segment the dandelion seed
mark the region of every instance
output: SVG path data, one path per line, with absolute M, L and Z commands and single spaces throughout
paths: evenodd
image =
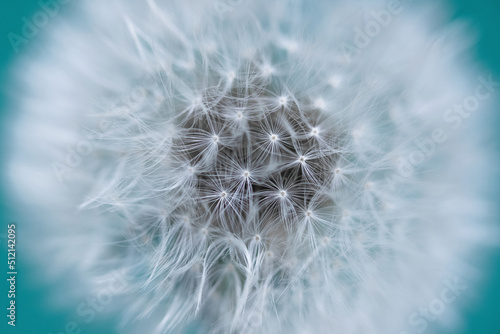
M 262 74 L 266 77 L 271 75 L 275 73 L 275 69 L 272 66 L 268 65 L 264 65 L 262 68 Z
M 288 98 L 289 97 L 283 96 L 279 98 L 279 105 L 281 106 L 285 106 L 287 104 Z
M 321 99 L 317 99 L 314 104 L 316 108 L 323 110 L 327 109 L 326 108 L 326 103 L 323 99 L 319 98 Z

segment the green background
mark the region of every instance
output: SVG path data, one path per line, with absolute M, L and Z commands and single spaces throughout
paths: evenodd
M 69 320 L 78 319 L 74 309 L 56 309 L 48 304 L 46 299 L 47 287 L 41 284 L 39 278 L 44 275 L 40 268 L 28 263 L 28 255 L 22 253 L 22 247 L 17 253 L 19 260 L 17 282 L 17 325 L 15 329 L 6 325 L 7 287 L 6 280 L 2 279 L 0 286 L 0 310 L 0 333 L 10 333 L 29 334 L 33 333 L 56 334 L 64 330 L 64 326 Z M 455 0 L 449 2 L 455 19 L 465 19 L 478 34 L 479 38 L 475 51 L 476 56 L 483 68 L 492 73 L 497 82 L 500 77 L 500 1 L 496 0 L 475 1 L 467 0 Z M 463 324 L 460 329 L 452 332 L 458 334 L 500 334 L 500 251 L 492 251 L 492 255 L 487 263 L 489 271 L 476 302 L 467 304 L 462 318 Z M 23 23 L 21 18 L 30 17 L 41 8 L 36 0 L 18 0 L 16 1 L 2 1 L 0 5 L 0 68 L 1 88 L 4 93 L 9 86 L 8 70 L 17 57 L 7 37 L 8 32 L 20 33 Z M 0 242 L 0 273 L 7 270 L 3 258 L 6 254 L 6 225 L 13 221 L 17 223 L 19 237 L 18 242 L 23 243 L 23 223 L 17 214 L 7 191 L 2 186 L 0 206 Z M 83 333 L 113 333 L 112 326 L 113 322 L 98 314 L 95 321 L 90 324 L 79 323 Z M 0 119 L 1 133 L 5 134 L 10 125 L 6 115 L 13 110 L 7 111 L 5 93 L 0 98 Z M 8 139 L 2 136 L 0 152 L 6 152 L 9 146 Z M 496 152 L 500 152 L 500 135 L 493 142 Z M 0 154 L 1 169 L 4 170 L 6 163 L 4 154 Z M 496 198 L 500 198 L 499 193 L 491 193 Z M 497 120 L 495 128 L 500 128 L 500 122 Z M 60 295 L 65 291 L 58 291 Z

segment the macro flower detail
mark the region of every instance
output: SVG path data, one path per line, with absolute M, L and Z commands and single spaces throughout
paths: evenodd
M 470 149 L 477 130 L 472 127 L 458 136 L 442 113 L 473 90 L 475 79 L 456 58 L 463 45 L 452 37 L 461 35 L 454 25 L 442 30 L 429 28 L 416 13 L 428 13 L 405 2 L 392 12 L 381 2 L 351 4 L 346 1 L 241 1 L 223 13 L 209 1 L 147 1 L 83 2 L 46 33 L 45 47 L 36 60 L 24 59 L 25 71 L 19 74 L 25 93 L 19 103 L 24 114 L 18 124 L 20 129 L 35 129 L 17 137 L 19 149 L 11 162 L 21 176 L 13 181 L 19 189 L 35 189 L 29 199 L 48 211 L 45 226 L 64 241 L 65 252 L 57 258 L 58 267 L 75 269 L 94 279 L 117 271 L 126 273 L 128 279 L 119 308 L 131 324 L 137 322 L 154 333 L 178 333 L 191 323 L 210 333 L 390 333 L 405 329 L 407 316 L 452 274 L 468 277 L 467 267 L 459 256 L 476 247 L 489 231 L 483 222 L 478 182 L 460 177 L 470 166 L 462 152 Z M 347 55 L 345 45 L 355 44 L 359 27 L 373 26 L 377 22 L 380 33 L 370 35 L 369 45 Z M 486 153 L 474 146 L 476 170 L 482 170 Z M 385 19 L 383 25 L 372 17 Z

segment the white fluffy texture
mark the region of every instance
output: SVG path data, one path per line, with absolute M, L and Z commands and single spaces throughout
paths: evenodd
M 305 4 L 291 0 L 246 1 L 226 12 L 217 11 L 212 2 L 179 0 L 162 3 L 129 1 L 83 2 L 75 20 L 53 24 L 43 50 L 22 66 L 25 93 L 21 105 L 23 113 L 17 125 L 18 144 L 11 168 L 19 192 L 45 210 L 43 223 L 54 238 L 52 242 L 60 267 L 78 266 L 81 271 L 103 274 L 116 270 L 127 273 L 129 284 L 123 292 L 129 299 L 121 306 L 128 320 L 140 319 L 157 333 L 178 333 L 185 324 L 198 320 L 209 333 L 388 333 L 404 328 L 409 314 L 436 296 L 445 277 L 467 277 L 469 269 L 459 257 L 479 243 L 485 232 L 479 220 L 484 212 L 474 178 L 466 177 L 472 152 L 476 152 L 473 169 L 480 170 L 484 154 L 454 133 L 407 178 L 398 174 L 400 160 L 416 149 L 414 138 L 427 138 L 436 127 L 443 127 L 442 113 L 470 93 L 474 85 L 452 61 L 461 47 L 453 41 L 453 28 L 438 34 L 410 15 L 409 7 L 352 59 L 346 59 L 338 47 L 342 42 L 354 44 L 352 28 L 370 22 L 369 9 L 384 9 L 385 3 L 310 2 Z M 80 151 L 81 159 L 68 157 L 67 147 Z

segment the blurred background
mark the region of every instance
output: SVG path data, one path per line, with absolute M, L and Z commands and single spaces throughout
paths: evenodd
M 2 277 L 0 287 L 0 307 L 1 311 L 0 333 L 15 333 L 24 334 L 39 333 L 48 334 L 75 333 L 115 333 L 114 325 L 115 321 L 100 314 L 89 324 L 79 322 L 77 328 L 65 327 L 67 323 L 79 317 L 75 314 L 76 307 L 68 309 L 56 309 L 47 303 L 48 287 L 41 283 L 41 279 L 50 268 L 40 268 L 30 262 L 28 254 L 23 254 L 23 230 L 26 222 L 20 221 L 19 208 L 15 207 L 5 187 L 1 185 L 0 192 L 0 277 Z M 449 0 L 448 4 L 451 11 L 451 20 L 465 20 L 478 38 L 476 46 L 473 50 L 483 72 L 490 73 L 499 81 L 500 73 L 500 1 L 496 0 L 473 1 L 467 0 Z M 7 37 L 10 32 L 20 34 L 24 17 L 31 18 L 40 8 L 39 0 L 19 0 L 15 1 L 1 1 L 0 6 L 0 121 L 1 137 L 0 160 L 1 170 L 5 171 L 6 161 L 5 153 L 9 146 L 9 139 L 4 135 L 10 125 L 7 116 L 17 111 L 7 109 L 6 91 L 9 86 L 9 69 L 15 61 L 17 55 L 23 52 L 23 47 L 30 47 L 21 44 L 18 54 Z M 485 258 L 484 266 L 488 268 L 479 293 L 471 298 L 464 307 L 464 311 L 461 316 L 462 324 L 458 330 L 448 331 L 444 329 L 436 329 L 437 333 L 476 334 L 500 334 L 500 251 L 492 250 Z M 18 272 L 16 285 L 16 328 L 8 326 L 6 317 L 8 304 L 7 264 L 7 225 L 15 221 L 17 232 L 17 267 Z M 500 135 L 491 144 L 495 146 L 495 151 L 500 153 Z M 500 117 L 498 117 L 494 128 L 500 128 Z M 500 192 L 496 191 L 490 195 L 499 198 Z M 59 295 L 64 295 L 64 291 L 57 291 Z M 430 327 L 426 332 L 433 332 Z M 51 287 L 52 291 L 58 287 Z

